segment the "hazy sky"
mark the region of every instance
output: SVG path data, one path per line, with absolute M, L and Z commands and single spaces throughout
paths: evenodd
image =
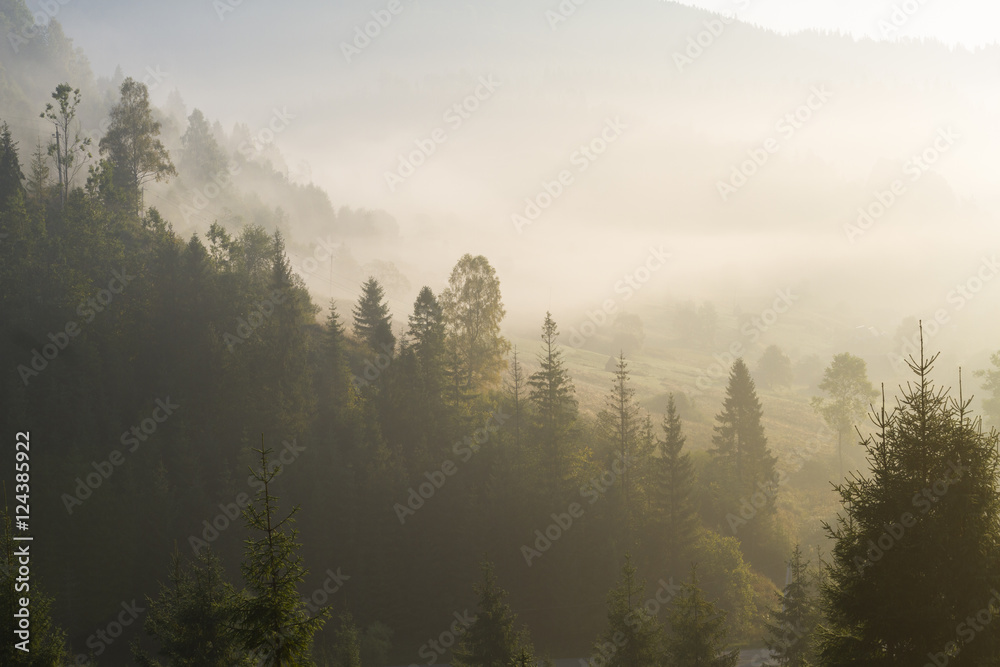
M 974 47 L 997 42 L 1000 35 L 1000 4 L 978 0 L 803 0 L 795 2 L 768 0 L 698 0 L 679 3 L 717 11 L 735 11 L 740 18 L 782 32 L 791 32 L 812 28 L 840 30 L 862 38 L 889 39 L 931 37 L 952 45 L 958 44 Z

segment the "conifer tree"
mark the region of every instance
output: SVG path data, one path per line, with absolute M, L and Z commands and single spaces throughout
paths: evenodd
M 608 627 L 595 644 L 595 656 L 601 656 L 606 667 L 643 667 L 660 664 L 663 650 L 663 632 L 659 622 L 645 610 L 644 586 L 637 578 L 636 569 L 627 553 L 618 586 L 608 593 Z
M 409 335 L 412 340 L 412 347 L 417 358 L 421 376 L 428 392 L 435 395 L 439 393 L 444 383 L 445 328 L 441 306 L 430 288 L 425 286 L 420 291 L 414 305 L 414 310 L 409 319 Z
M 506 601 L 507 593 L 498 586 L 493 564 L 488 560 L 481 563 L 482 581 L 474 587 L 478 597 L 478 612 L 475 619 L 461 637 L 453 653 L 452 664 L 456 667 L 504 667 L 517 664 L 519 660 L 534 665 L 533 651 L 527 631 L 516 629 L 517 617 Z
M 548 478 L 554 483 L 562 480 L 564 474 L 563 461 L 569 432 L 575 419 L 577 406 L 574 396 L 575 389 L 566 369 L 562 351 L 557 340 L 559 334 L 557 325 L 547 311 L 542 328 L 542 350 L 538 357 L 540 369 L 531 375 L 527 382 L 531 388 L 529 396 L 534 405 L 538 423 L 539 437 Z
M 732 366 L 722 412 L 716 416 L 711 454 L 720 474 L 720 500 L 724 512 L 730 512 L 739 507 L 743 500 L 753 497 L 755 493 L 761 492 L 765 499 L 764 506 L 757 509 L 762 513 L 773 514 L 776 495 L 775 457 L 770 453 L 762 421 L 763 414 L 754 383 L 743 360 L 738 358 Z M 771 489 L 767 493 L 761 489 Z
M 0 206 L 4 206 L 9 198 L 16 192 L 23 192 L 23 185 L 24 175 L 21 170 L 17 148 L 17 142 L 13 141 L 12 135 L 6 122 L 0 124 Z
M 871 470 L 853 474 L 835 487 L 844 508 L 833 524 L 824 524 L 835 544 L 823 598 L 828 625 L 821 634 L 821 656 L 825 665 L 990 664 L 1000 647 L 1000 627 L 995 623 L 979 625 L 975 616 L 984 609 L 995 613 L 1000 606 L 1000 498 L 997 475 L 1000 469 L 997 431 L 983 432 L 979 418 L 972 418 L 960 386 L 958 398 L 952 398 L 949 390 L 934 385 L 930 377 L 937 354 L 926 358 L 921 340 L 920 357 L 906 360 L 913 375 L 890 412 L 883 405 L 875 417 L 876 432 L 862 441 Z
M 659 455 L 655 460 L 652 499 L 655 513 L 653 523 L 658 535 L 657 543 L 662 546 L 666 562 L 666 572 L 675 572 L 683 556 L 689 551 L 697 536 L 699 521 L 693 497 L 694 483 L 694 468 L 688 453 L 683 451 L 685 443 L 680 417 L 677 412 L 673 394 L 670 393 L 662 425 L 664 438 L 658 441 Z
M 354 333 L 358 340 L 365 344 L 372 353 L 392 355 L 395 344 L 395 337 L 392 332 L 391 325 L 391 317 L 388 306 L 384 299 L 384 290 L 374 277 L 370 277 L 362 286 L 362 293 L 353 311 L 354 319 Z
M 519 456 L 521 452 L 523 415 L 526 395 L 526 382 L 523 369 L 519 361 L 517 347 L 514 346 L 507 384 L 507 393 L 512 406 L 512 426 L 511 430 L 514 436 L 515 453 Z
M 310 617 L 296 589 L 307 573 L 298 552 L 301 546 L 296 542 L 297 532 L 293 527 L 297 506 L 282 519 L 277 516 L 277 498 L 271 494 L 271 482 L 282 468 L 269 460 L 271 450 L 262 448 L 253 450 L 260 454 L 260 469 L 251 468 L 251 474 L 257 483 L 258 493 L 242 513 L 248 529 L 258 535 L 247 538 L 241 570 L 247 589 L 247 596 L 241 603 L 239 617 L 239 637 L 248 653 L 264 667 L 282 667 L 286 665 L 309 665 L 314 634 L 323 626 L 329 614 L 325 609 Z
M 717 609 L 713 603 L 705 598 L 699 586 L 696 567 L 692 567 L 691 578 L 682 585 L 682 590 L 675 599 L 670 615 L 671 632 L 667 640 L 667 656 L 670 664 L 679 667 L 735 667 L 739 658 L 739 650 L 724 651 L 727 636 L 725 614 Z
M 766 625 L 769 635 L 766 640 L 767 645 L 773 659 L 779 667 L 809 667 L 816 664 L 814 649 L 813 634 L 819 619 L 817 607 L 807 561 L 803 560 L 799 546 L 795 545 L 791 558 L 788 562 L 788 574 L 789 580 L 783 591 L 779 596 L 780 608 L 773 614 L 774 620 Z
M 144 624 L 145 631 L 159 642 L 158 654 L 168 659 L 171 667 L 229 667 L 252 664 L 245 656 L 238 638 L 240 596 L 224 578 L 221 563 L 209 547 L 200 552 L 195 563 L 183 563 L 178 553 L 173 554 L 169 584 L 162 584 L 157 600 L 147 598 L 148 611 Z M 159 664 L 133 644 L 133 654 L 139 665 L 152 667 Z

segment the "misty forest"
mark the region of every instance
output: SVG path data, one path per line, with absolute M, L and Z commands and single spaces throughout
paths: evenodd
M 1000 666 L 1000 344 L 995 182 L 1000 46 L 967 47 L 925 38 L 872 39 L 829 30 L 778 31 L 739 17 L 747 1 L 713 11 L 671 2 L 371 2 L 306 8 L 237 0 L 167 3 L 0 0 L 0 418 L 3 442 L 0 546 L 1 665 L 416 667 Z M 883 6 L 885 27 L 902 32 L 924 3 Z

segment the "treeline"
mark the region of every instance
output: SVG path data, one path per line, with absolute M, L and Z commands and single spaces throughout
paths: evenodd
M 619 355 L 601 413 L 592 418 L 579 412 L 553 316 L 545 313 L 536 350 L 514 350 L 500 333 L 505 311 L 497 276 L 485 256 L 460 257 L 441 293 L 420 289 L 404 329 L 395 329 L 380 283 L 370 278 L 349 315 L 332 302 L 322 315 L 289 265 L 282 235 L 251 225 L 231 234 L 217 224 L 185 241 L 142 197 L 143 183 L 172 173 L 143 84 L 126 79 L 85 187 L 74 187 L 73 163 L 90 147 L 74 141 L 75 89 L 59 85 L 46 112 L 60 128 L 50 150 L 35 152 L 26 171 L 9 130 L 0 126 L 0 344 L 9 366 L 0 390 L 6 432 L 31 430 L 35 579 L 52 597 L 35 607 L 53 659 L 120 664 L 134 651 L 137 660 L 158 654 L 170 664 L 204 664 L 207 641 L 220 652 L 213 665 L 253 658 L 346 665 L 439 662 L 451 656 L 462 665 L 492 664 L 495 645 L 525 665 L 542 656 L 591 654 L 593 664 L 732 664 L 732 644 L 768 637 L 785 664 L 897 664 L 931 654 L 971 665 L 992 650 L 996 628 L 978 620 L 973 643 L 957 625 L 966 606 L 991 610 L 997 550 L 996 439 L 928 380 L 932 359 L 913 362 L 919 381 L 879 420 L 879 432 L 867 443 L 872 472 L 838 484 L 845 516 L 828 528 L 835 544 L 828 566 L 810 570 L 784 528 L 776 505 L 782 479 L 766 436 L 754 381 L 742 359 L 733 364 L 707 456 L 691 458 L 672 398 L 659 425 L 638 406 L 627 359 Z M 871 394 L 862 361 L 840 354 L 828 370 L 817 407 L 843 438 Z M 504 581 L 533 642 L 508 617 L 497 581 Z M 301 507 L 295 535 L 273 507 Z M 485 556 L 489 562 L 475 602 L 469 586 Z M 309 632 L 288 641 L 281 628 L 302 623 Z M 789 557 L 790 582 L 779 599 L 772 581 L 783 582 Z M 8 538 L 5 578 L 16 571 Z

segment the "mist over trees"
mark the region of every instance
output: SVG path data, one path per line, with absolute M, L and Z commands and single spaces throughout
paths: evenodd
M 17 635 L 22 594 L 31 596 L 31 653 L 8 641 L 0 649 L 3 665 L 334 665 L 352 667 L 448 663 L 465 667 L 526 667 L 569 658 L 590 666 L 993 664 L 1000 638 L 998 466 L 1000 355 L 979 352 L 971 374 L 935 362 L 966 330 L 943 319 L 902 321 L 894 337 L 863 321 L 871 309 L 816 314 L 823 290 L 803 279 L 772 290 L 748 276 L 732 291 L 690 284 L 664 266 L 669 292 L 644 286 L 656 270 L 644 259 L 581 309 L 558 288 L 539 289 L 532 252 L 548 252 L 556 269 L 564 210 L 553 207 L 522 255 L 469 239 L 478 233 L 426 219 L 398 221 L 385 210 L 346 207 L 288 163 L 273 141 L 299 113 L 276 108 L 264 125 L 224 124 L 172 92 L 158 107 L 155 76 L 96 76 L 55 19 L 40 25 L 22 0 L 0 1 L 0 25 L 9 47 L 0 56 L 0 349 L 7 362 L 0 386 L 0 419 L 9 434 L 31 432 L 32 580 L 24 589 L 17 506 L 27 498 L 27 468 L 7 469 L 0 518 L 0 600 L 8 639 Z M 426 233 L 441 255 L 404 261 L 398 248 Z M 597 191 L 614 180 L 602 163 L 579 193 Z M 678 180 L 674 216 L 681 221 L 695 201 Z M 372 96 L 415 94 L 389 77 Z M 560 240 L 570 249 L 589 240 L 583 223 Z M 768 197 L 752 195 L 733 209 L 757 212 Z M 966 281 L 944 300 L 972 302 Z M 892 368 L 901 364 L 909 382 L 896 387 Z M 719 95 L 692 83 L 683 96 Z M 481 172 L 451 174 L 468 188 Z M 608 219 L 626 218 L 629 204 L 619 202 Z M 850 183 L 835 198 L 848 200 L 859 186 Z M 815 37 L 825 53 L 837 39 Z M 974 401 L 969 376 L 981 381 Z

